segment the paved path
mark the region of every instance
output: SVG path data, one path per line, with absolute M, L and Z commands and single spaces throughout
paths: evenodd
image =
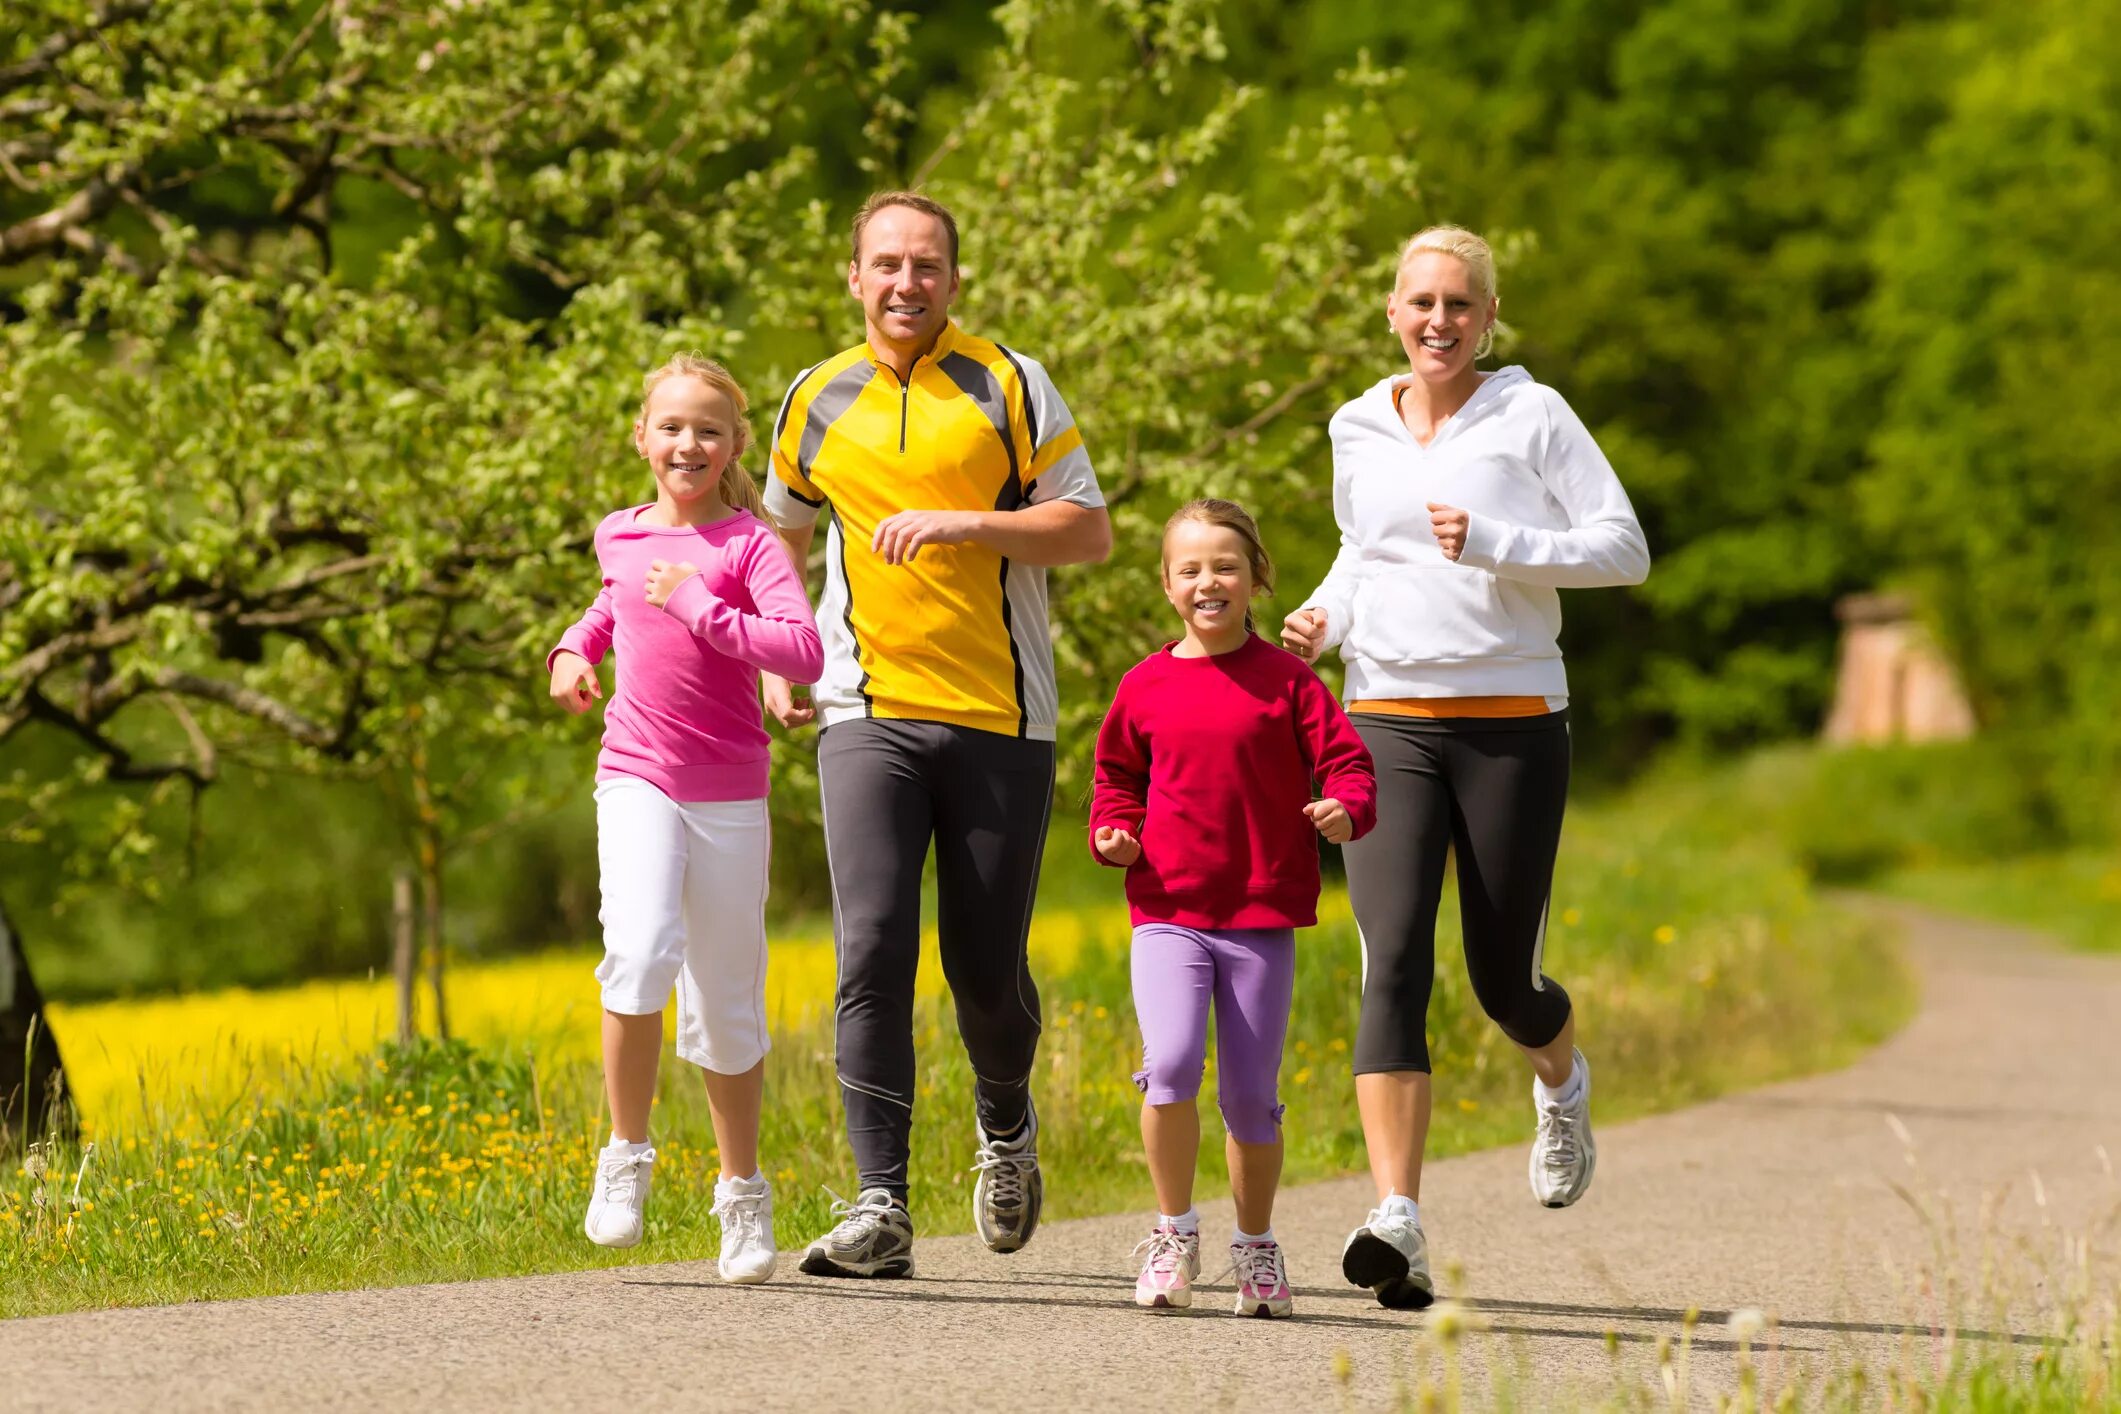
M 1911 951 L 1925 983 L 1921 1013 L 1904 1033 L 1849 1069 L 1601 1131 L 1598 1181 L 1577 1208 L 1548 1213 L 1528 1196 L 1523 1145 L 1434 1164 L 1423 1203 L 1433 1250 L 1466 1266 L 1456 1289 L 1489 1328 L 1464 1348 L 1474 1388 L 1502 1379 L 1543 1409 L 1620 1378 L 1654 1380 L 1656 1340 L 1680 1335 L 1685 1307 L 1703 1309 L 1689 1386 L 1699 1402 L 1735 1370 L 1722 1313 L 1749 1305 L 1779 1314 L 1768 1378 L 1853 1360 L 1930 1362 L 1942 1346 L 1930 1325 L 1959 1323 L 2031 1351 L 2086 1235 L 2092 1279 L 2115 1291 L 2121 1206 L 2121 1091 L 2110 1079 L 2121 1007 L 2121 962 L 2053 953 L 2016 934 L 1909 913 Z M 1024 1254 L 995 1258 L 965 1238 L 922 1241 L 916 1282 L 829 1283 L 791 1275 L 759 1288 L 722 1287 L 706 1262 L 486 1282 L 63 1316 L 0 1324 L 0 1406 L 131 1408 L 588 1406 L 801 1409 L 1381 1408 L 1442 1369 L 1430 1317 L 1384 1311 L 1338 1279 L 1338 1242 L 1369 1205 L 1367 1182 L 1350 1178 L 1286 1193 L 1277 1226 L 1290 1251 L 1299 1320 L 1237 1322 L 1216 1300 L 1188 1315 L 1150 1316 L 1125 1305 L 1138 1216 L 1051 1225 Z M 1228 1224 L 1226 1203 L 1206 1210 L 1214 1233 Z

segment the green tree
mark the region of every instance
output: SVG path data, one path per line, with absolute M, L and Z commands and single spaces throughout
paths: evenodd
M 1877 541 L 1891 546 L 1900 574 L 1918 586 L 1973 685 L 1982 717 L 2013 736 L 2044 738 L 2054 770 L 2057 809 L 2080 831 L 2111 831 L 2121 823 L 2113 788 L 2121 766 L 2121 434 L 2111 410 L 2121 406 L 2121 248 L 2113 238 L 2113 213 L 2121 204 L 2121 21 L 2097 0 L 2041 0 L 2031 7 L 1986 5 L 1938 30 L 1933 48 L 1950 80 L 1933 99 L 1944 111 L 1888 195 L 1868 248 L 1879 277 L 1864 327 L 1895 374 L 1870 444 L 1874 460 L 1860 487 L 1862 512 Z
M 1207 486 L 1270 505 L 1319 474 L 1323 391 L 1349 376 L 1390 260 L 1368 230 L 1404 223 L 1412 137 L 1383 111 L 1397 76 L 1358 60 L 1330 103 L 1260 140 L 1257 90 L 1232 80 L 1214 6 L 1189 0 L 1003 4 L 950 87 L 924 87 L 905 18 L 850 0 L 700 10 L 658 1 L 369 10 L 191 3 L 94 8 L 48 0 L 0 44 L 0 102 L 25 123 L 0 200 L 0 263 L 9 301 L 0 335 L 0 745 L 22 769 L 0 782 L 10 832 L 101 882 L 148 881 L 197 793 L 230 768 L 412 781 L 419 829 L 477 833 L 508 803 L 578 786 L 494 773 L 491 762 L 543 763 L 534 742 L 583 739 L 542 701 L 541 653 L 595 589 L 587 533 L 642 486 L 622 441 L 639 373 L 673 347 L 701 347 L 735 364 L 766 406 L 799 365 L 859 337 L 858 313 L 842 293 L 843 219 L 870 186 L 922 181 L 958 206 L 967 229 L 966 321 L 1048 361 L 1079 414 L 1127 539 L 1118 566 L 1057 577 L 1074 781 L 1109 683 L 1160 635 L 1153 535 L 1171 500 Z M 805 824 L 814 806 L 806 752 L 779 753 L 783 823 Z M 470 771 L 483 782 L 451 799 L 417 792 Z M 1260 158 L 1273 167 L 1272 205 L 1252 203 Z

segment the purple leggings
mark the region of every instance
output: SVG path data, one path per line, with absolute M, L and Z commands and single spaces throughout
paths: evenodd
M 1133 1076 L 1147 1103 L 1158 1106 L 1196 1098 L 1202 1083 L 1211 999 L 1216 1023 L 1219 1104 L 1229 1134 L 1243 1144 L 1273 1143 L 1278 1137 L 1282 1108 L 1278 1101 L 1278 1077 L 1292 1000 L 1295 965 L 1295 937 L 1292 929 L 1201 930 L 1168 923 L 1144 923 L 1134 927 L 1131 963 L 1134 1003 L 1143 1038 L 1143 1068 Z

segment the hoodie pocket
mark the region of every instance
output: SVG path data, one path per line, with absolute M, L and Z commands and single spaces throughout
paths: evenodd
M 1518 646 L 1519 630 L 1503 599 L 1496 577 L 1487 571 L 1439 559 L 1431 563 L 1378 567 L 1365 577 L 1357 593 L 1347 645 L 1354 654 L 1380 665 L 1513 656 Z

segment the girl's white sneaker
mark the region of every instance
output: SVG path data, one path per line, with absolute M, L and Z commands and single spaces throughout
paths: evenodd
M 594 1242 L 605 1247 L 623 1248 L 635 1246 L 643 1236 L 645 1203 L 648 1197 L 655 1153 L 652 1148 L 608 1147 L 599 1153 L 595 1185 L 584 1223 L 585 1234 Z
M 773 1231 L 771 1185 L 760 1174 L 751 1179 L 718 1179 L 713 1210 L 721 1225 L 721 1249 L 717 1268 L 724 1281 L 741 1284 L 762 1283 L 772 1276 L 778 1262 Z

